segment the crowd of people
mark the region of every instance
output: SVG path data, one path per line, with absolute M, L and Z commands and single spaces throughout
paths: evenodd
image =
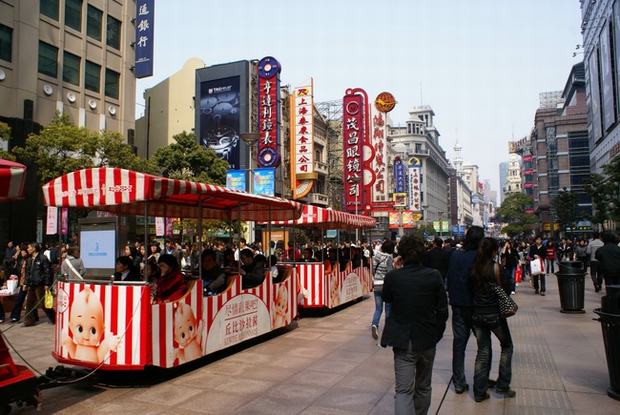
M 489 389 L 493 388 L 501 396 L 512 399 L 517 393 L 511 388 L 513 343 L 507 318 L 518 309 L 511 296 L 515 294 L 518 284 L 530 280 L 535 294 L 544 296 L 546 289 L 546 275 L 556 273 L 558 261 L 577 261 L 584 272 L 590 274 L 596 292 L 600 292 L 603 282 L 607 285 L 620 284 L 620 247 L 614 233 L 595 234 L 589 239 L 563 239 L 556 241 L 541 236 L 520 240 L 498 240 L 486 237 L 482 228 L 472 225 L 462 242 L 437 238 L 429 243 L 414 236 L 404 236 L 396 247 L 392 241 L 383 242 L 373 256 L 374 287 L 376 308 L 371 321 L 371 336 L 378 339 L 380 317 L 385 310 L 386 320 L 381 340 L 382 346 L 392 346 L 394 353 L 395 381 L 395 414 L 427 414 L 431 400 L 431 379 L 436 345 L 443 336 L 448 315 L 448 304 L 451 308 L 453 337 L 452 354 L 452 381 L 456 394 L 462 394 L 469 389 L 465 372 L 465 354 L 468 341 L 473 332 L 477 345 L 473 381 L 474 400 L 479 403 L 490 398 Z M 496 337 L 501 348 L 498 379 L 490 379 L 492 335 Z

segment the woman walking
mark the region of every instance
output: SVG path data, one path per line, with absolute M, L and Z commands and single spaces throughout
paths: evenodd
M 519 263 L 519 256 L 513 246 L 511 241 L 506 241 L 501 253 L 501 259 L 503 267 L 503 277 L 502 286 L 508 295 L 514 295 L 516 290 L 515 283 L 515 270 Z
M 555 274 L 555 263 L 557 255 L 557 251 L 555 245 L 553 241 L 549 241 L 546 248 L 545 255 L 545 273 L 550 274 Z
M 482 402 L 490 397 L 487 391 L 489 386 L 489 376 L 492 359 L 491 332 L 495 335 L 500 342 L 501 350 L 499 365 L 499 375 L 495 388 L 496 392 L 508 398 L 516 397 L 516 392 L 510 388 L 511 376 L 511 363 L 513 351 L 513 345 L 506 319 L 501 317 L 496 289 L 500 284 L 501 267 L 494 260 L 497 254 L 498 246 L 497 241 L 492 238 L 485 238 L 480 245 L 472 271 L 473 299 L 474 304 L 473 323 L 473 330 L 476 337 L 478 350 L 475 362 L 474 385 L 474 396 L 476 402 Z
M 380 251 L 376 253 L 373 258 L 373 270 L 374 274 L 373 278 L 375 305 L 375 309 L 372 320 L 371 327 L 371 332 L 373 339 L 377 340 L 381 314 L 383 313 L 384 303 L 382 296 L 384 279 L 386 274 L 393 270 L 393 264 L 394 242 L 390 240 L 385 240 L 381 246 Z M 385 312 L 386 318 L 390 315 L 391 306 L 389 303 L 385 303 Z

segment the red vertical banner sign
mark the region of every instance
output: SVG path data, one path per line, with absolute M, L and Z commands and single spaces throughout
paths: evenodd
M 279 145 L 280 101 L 280 87 L 279 76 L 281 69 L 279 62 L 274 57 L 265 57 L 259 61 L 258 70 L 259 79 L 258 86 L 258 133 L 259 131 L 257 162 L 260 167 L 278 167 L 280 163 Z
M 362 188 L 364 184 L 363 162 L 364 124 L 364 119 L 365 105 L 363 96 L 355 93 L 353 89 L 348 89 L 343 99 L 343 155 L 344 177 L 344 207 L 346 211 L 353 212 L 360 212 L 363 205 L 363 195 Z

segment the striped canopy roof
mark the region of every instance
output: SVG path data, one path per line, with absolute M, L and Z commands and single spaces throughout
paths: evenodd
M 15 200 L 19 200 L 24 198 L 24 188 L 26 177 L 26 166 L 9 160 L 0 159 L 0 203 Z
M 323 208 L 311 205 L 303 205 L 303 209 L 301 217 L 297 220 L 279 221 L 271 221 L 272 224 L 277 225 L 311 227 L 320 227 L 326 229 L 361 228 L 374 228 L 376 225 L 376 220 L 370 216 L 359 215 Z
M 227 220 L 252 220 L 257 221 L 280 220 L 292 220 L 299 217 L 301 212 L 301 204 L 281 198 L 254 195 L 209 184 L 160 177 L 119 168 L 102 167 L 85 169 L 69 173 L 54 179 L 42 187 L 46 206 L 89 208 L 93 210 L 107 211 L 121 215 L 141 215 L 171 217 L 212 219 Z

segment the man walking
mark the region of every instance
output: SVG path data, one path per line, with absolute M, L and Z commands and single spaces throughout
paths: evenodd
M 606 287 L 610 285 L 616 285 L 620 284 L 620 248 L 617 244 L 616 236 L 610 232 L 604 232 L 602 241 L 605 245 L 596 251 L 596 258 L 599 262 L 598 267 L 598 272 L 601 273 L 604 279 Z
M 52 276 L 50 270 L 50 263 L 46 256 L 41 251 L 41 246 L 37 243 L 30 243 L 27 248 L 27 252 L 31 255 L 32 261 L 29 273 L 26 278 L 27 293 L 26 296 L 26 313 L 24 321 L 24 326 L 31 326 L 35 324 L 38 306 L 43 309 L 52 324 L 55 324 L 55 314 L 53 309 L 46 309 L 43 300 L 45 292 L 52 284 Z
M 593 239 L 589 243 L 587 247 L 586 253 L 590 256 L 590 275 L 593 282 L 595 288 L 595 292 L 600 292 L 602 285 L 602 274 L 599 274 L 598 269 L 599 262 L 596 258 L 596 253 L 599 248 L 603 247 L 604 244 L 600 238 L 600 234 L 597 232 L 593 234 Z
M 473 326 L 472 320 L 473 308 L 473 300 L 471 288 L 471 270 L 476 257 L 478 247 L 484 236 L 484 229 L 478 226 L 472 226 L 467 231 L 462 250 L 455 250 L 451 255 L 446 277 L 450 304 L 452 309 L 453 355 L 452 366 L 454 387 L 457 394 L 461 394 L 468 390 L 464 370 L 465 351 Z
M 394 355 L 395 379 L 395 415 L 411 414 L 422 415 L 427 414 L 431 403 L 431 380 L 437 342 L 442 338 L 448 316 L 447 300 L 442 278 L 439 272 L 421 265 L 424 252 L 424 242 L 417 236 L 409 235 L 402 238 L 398 246 L 398 251 L 403 260 L 404 267 L 390 272 L 385 276 L 382 295 L 385 302 L 391 304 L 391 311 L 387 319 L 381 342 L 382 346 L 392 346 Z

